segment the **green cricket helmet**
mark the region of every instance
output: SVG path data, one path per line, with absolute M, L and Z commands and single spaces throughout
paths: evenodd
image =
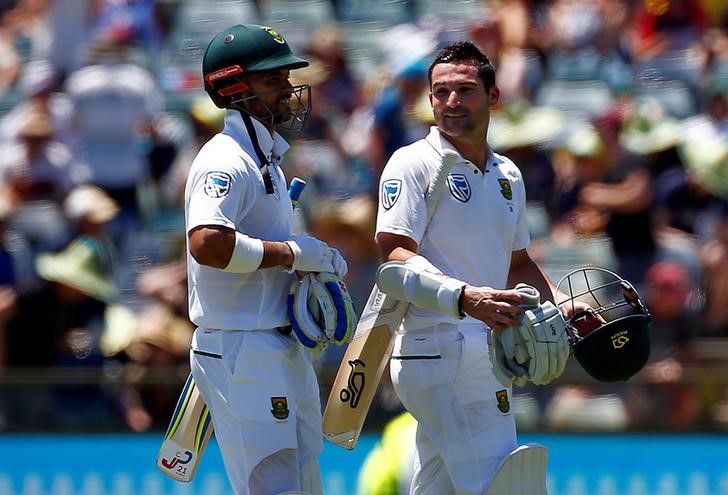
M 239 94 L 248 87 L 242 79 L 247 75 L 281 69 L 299 69 L 309 65 L 308 61 L 293 54 L 286 40 L 275 30 L 269 27 L 260 25 L 245 24 L 232 26 L 217 34 L 210 43 L 203 57 L 202 66 L 205 90 L 218 108 L 229 108 L 245 100 Z M 309 108 L 301 109 L 301 92 L 310 90 L 308 85 L 300 85 L 293 88 L 293 98 L 297 104 L 293 112 L 294 121 L 298 110 L 307 113 Z
M 604 382 L 625 381 L 641 370 L 648 361 L 650 349 L 649 327 L 651 316 L 633 285 L 612 271 L 597 267 L 587 267 L 572 271 L 563 277 L 557 286 L 557 304 L 562 313 L 571 315 L 567 320 L 567 330 L 574 355 L 584 370 L 596 380 Z M 588 304 L 590 309 L 576 312 L 576 300 Z

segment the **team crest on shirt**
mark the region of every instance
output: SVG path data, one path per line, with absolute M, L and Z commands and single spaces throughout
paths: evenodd
M 498 179 L 501 189 L 501 193 L 504 198 L 508 200 L 512 200 L 512 190 L 510 182 L 508 179 Z
M 231 176 L 229 174 L 222 172 L 211 172 L 206 175 L 204 187 L 205 193 L 212 198 L 220 198 L 225 196 L 229 193 L 232 180 Z
M 382 187 L 381 201 L 383 206 L 385 210 L 388 210 L 394 205 L 398 198 L 402 189 L 402 184 L 401 180 L 397 179 L 391 179 L 383 182 Z
M 459 201 L 465 203 L 471 198 L 471 187 L 465 175 L 461 174 L 448 174 L 448 187 L 453 197 Z
M 503 413 L 508 413 L 510 410 L 510 405 L 508 397 L 508 393 L 506 389 L 501 389 L 503 390 L 496 391 L 497 406 L 499 410 Z
M 287 404 L 287 397 L 271 397 L 272 408 L 271 412 L 274 418 L 282 420 L 288 418 L 289 414 L 289 410 Z

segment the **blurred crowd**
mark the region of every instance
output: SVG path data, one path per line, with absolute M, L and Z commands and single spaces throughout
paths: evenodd
M 200 61 L 211 36 L 234 22 L 273 25 L 311 65 L 291 73 L 295 83 L 312 84 L 313 112 L 303 132 L 285 136 L 294 144 L 283 167 L 287 177 L 301 176 L 309 181 L 300 203 L 308 231 L 341 250 L 350 266 L 346 281 L 358 312 L 364 307 L 379 260 L 374 237 L 378 176 L 392 151 L 425 135 L 433 122 L 427 95 L 427 71 L 432 53 L 444 42 L 471 38 L 494 62 L 502 98 L 492 116 L 489 140 L 494 150 L 511 158 L 525 174 L 532 244 L 530 251 L 555 282 L 573 268 L 591 264 L 613 269 L 637 286 L 653 316 L 651 362 L 630 384 L 597 385 L 575 366 L 554 386 L 519 389 L 514 404 L 522 429 L 711 429 L 728 427 L 728 131 L 728 4 L 719 0 L 0 0 L 0 391 L 0 430 L 159 430 L 165 427 L 188 369 L 187 350 L 193 328 L 187 319 L 182 198 L 187 169 L 200 146 L 221 128 L 223 115 L 202 91 Z M 385 379 L 367 424 L 375 429 L 402 410 Z M 326 398 L 343 349 L 331 348 L 319 357 L 322 395 Z

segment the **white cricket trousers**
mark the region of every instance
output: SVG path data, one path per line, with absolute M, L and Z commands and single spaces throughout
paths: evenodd
M 397 335 L 390 365 L 390 371 L 395 391 L 406 408 L 418 421 L 414 473 L 410 491 L 410 495 L 482 495 L 496 471 L 500 461 L 517 446 L 511 391 L 500 384 L 491 372 L 487 343 L 486 327 L 482 324 L 441 324 L 434 327 Z
M 210 330 L 199 328 L 194 333 L 190 357 L 192 373 L 201 394 L 210 410 L 216 438 L 221 450 L 226 471 L 236 495 L 273 495 L 288 491 L 302 490 L 300 479 L 301 467 L 315 460 L 323 448 L 319 388 L 311 359 L 303 347 L 292 335 L 283 335 L 276 330 L 244 331 Z M 314 473 L 320 484 L 320 473 Z

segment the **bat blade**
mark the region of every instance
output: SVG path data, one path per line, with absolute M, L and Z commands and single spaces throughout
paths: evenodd
M 385 295 L 375 284 L 357 326 L 354 336 L 347 349 L 337 372 L 323 416 L 323 433 L 325 439 L 347 450 L 352 450 L 356 445 L 367 415 L 393 347 L 395 332 L 401 323 L 408 306 L 406 302 L 396 300 Z
M 178 481 L 185 482 L 191 481 L 197 469 L 199 462 L 213 432 L 213 428 L 209 411 L 202 398 L 191 374 L 188 377 L 179 399 L 156 460 L 156 466 L 164 474 Z

